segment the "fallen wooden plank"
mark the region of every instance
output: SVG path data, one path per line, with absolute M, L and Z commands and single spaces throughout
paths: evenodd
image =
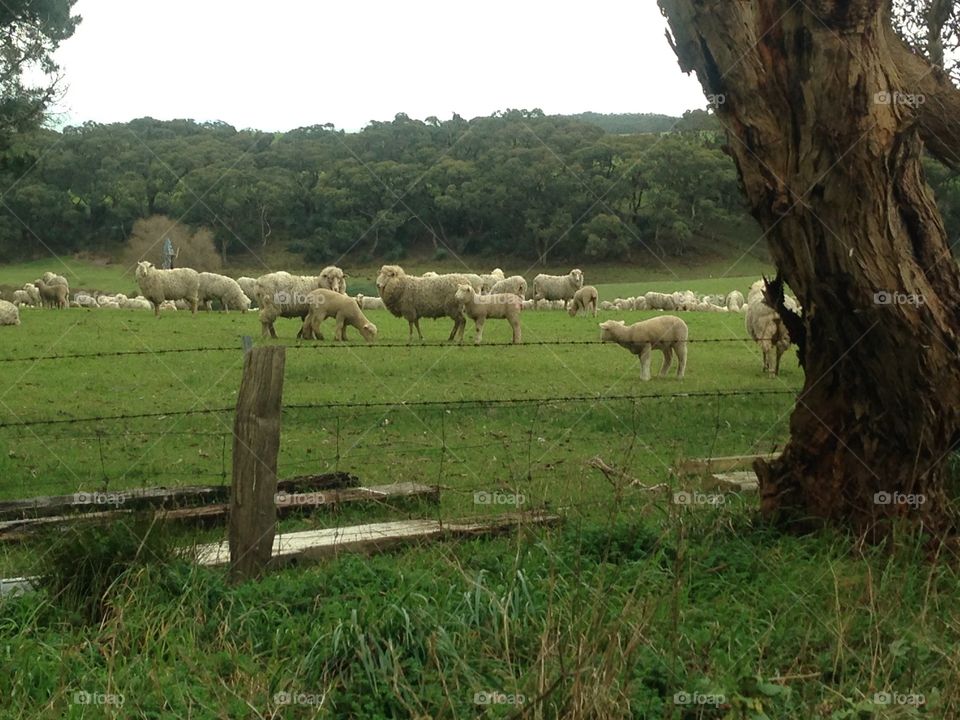
M 758 489 L 758 481 L 755 473 L 752 471 L 741 471 L 725 473 L 716 473 L 706 477 L 701 484 L 704 490 L 717 490 L 733 492 L 756 492 Z
M 8 578 L 0 579 L 0 597 L 5 596 L 17 596 L 36 590 L 35 577 L 17 577 L 13 578 Z
M 121 507 L 128 510 L 156 507 L 177 507 L 190 506 L 229 501 L 230 485 L 212 486 L 198 486 L 141 488 L 106 492 L 80 492 L 69 495 L 37 497 L 4 501 L 0 501 L 0 520 L 9 520 L 65 514 L 69 512 L 80 513 L 96 513 Z M 327 474 L 300 476 L 278 482 L 278 491 L 294 492 L 355 487 L 359 485 L 359 478 L 348 473 L 337 472 Z
M 751 467 L 754 460 L 760 459 L 767 460 L 773 460 L 779 457 L 779 453 L 769 454 L 730 456 L 698 459 L 690 459 L 682 461 L 676 466 L 677 475 L 709 475 L 743 469 Z
M 377 552 L 400 545 L 425 540 L 496 534 L 527 524 L 550 525 L 560 522 L 559 516 L 534 514 L 509 514 L 482 519 L 469 519 L 445 523 L 434 520 L 422 519 L 390 522 L 280 534 L 275 537 L 271 565 L 279 565 L 296 560 L 313 560 L 325 558 L 344 552 Z M 228 565 L 230 557 L 228 543 L 224 542 L 198 546 L 196 550 L 197 563 L 206 566 Z
M 299 492 L 278 492 L 275 497 L 278 517 L 348 503 L 375 502 L 391 503 L 402 500 L 417 499 L 439 503 L 439 489 L 435 486 L 428 486 L 416 483 L 397 483 L 391 485 Z M 117 520 L 132 514 L 133 510 L 124 509 L 109 511 L 0 521 L 0 542 L 22 540 L 40 530 L 81 521 L 104 521 Z M 213 524 L 224 521 L 229 515 L 229 506 L 226 502 L 194 507 L 187 507 L 156 511 L 158 519 L 180 522 L 208 522 Z

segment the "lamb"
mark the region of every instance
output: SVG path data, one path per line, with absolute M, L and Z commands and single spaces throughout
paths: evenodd
M 196 313 L 199 300 L 199 273 L 189 268 L 179 268 L 166 270 L 157 268 L 148 261 L 139 261 L 135 273 L 137 282 L 143 296 L 153 303 L 155 314 L 159 318 L 161 304 L 166 300 L 183 300 L 188 302 L 192 313 Z
M 674 351 L 678 359 L 677 378 L 683 378 L 685 373 L 687 354 L 688 328 L 685 322 L 676 316 L 666 315 L 642 321 L 627 326 L 623 321 L 609 320 L 599 324 L 602 342 L 613 341 L 640 357 L 641 369 L 641 380 L 646 381 L 650 380 L 651 350 L 658 349 L 663 352 L 664 360 L 658 376 L 665 376 L 670 366 Z
M 521 275 L 515 275 L 500 280 L 493 284 L 490 290 L 491 294 L 511 293 L 517 295 L 522 298 L 526 298 L 527 288 L 527 282 Z
M 12 326 L 20 324 L 19 310 L 17 306 L 10 302 L 4 300 L 0 300 L 0 325 L 10 325 Z
M 410 342 L 415 327 L 421 342 L 423 338 L 419 323 L 420 318 L 432 318 L 449 317 L 455 321 L 448 340 L 452 340 L 465 324 L 461 302 L 455 298 L 458 287 L 463 281 L 457 276 L 449 275 L 427 278 L 407 275 L 399 265 L 383 265 L 380 270 L 376 282 L 378 290 L 386 308 L 396 317 L 402 317 L 408 321 Z
M 256 304 L 256 295 L 255 291 L 256 285 L 256 278 L 241 276 L 236 280 L 243 292 L 250 301 L 251 305 L 252 306 Z
M 475 345 L 481 344 L 484 324 L 487 319 L 506 319 L 512 327 L 513 332 L 512 343 L 516 344 L 522 342 L 520 320 L 523 303 L 522 297 L 509 293 L 482 295 L 477 293 L 472 286 L 466 283 L 461 283 L 458 287 L 455 296 L 456 300 L 461 303 L 464 314 L 474 320 L 476 330 Z M 460 334 L 460 341 L 462 341 L 464 323 L 461 327 Z
M 373 341 L 377 335 L 377 328 L 363 314 L 356 300 L 337 291 L 321 288 L 308 293 L 308 303 L 311 308 L 304 322 L 300 335 L 305 339 L 323 339 L 320 329 L 321 324 L 327 317 L 336 317 L 336 325 L 334 339 L 338 341 L 346 341 L 345 330 L 347 324 L 356 328 L 368 343 Z
M 346 275 L 341 268 L 334 266 L 327 266 L 319 273 L 320 287 L 329 289 L 342 294 L 346 294 Z
M 236 280 L 219 274 L 202 271 L 199 275 L 198 299 L 199 303 L 208 303 L 213 300 L 218 300 L 225 311 L 238 310 L 244 313 L 249 309 L 250 301 Z
M 319 288 L 321 281 L 320 276 L 296 276 L 283 271 L 263 275 L 257 279 L 255 292 L 260 310 L 259 318 L 261 323 L 263 336 L 277 337 L 274 325 L 275 320 L 280 317 L 305 319 L 311 309 L 306 300 L 309 293 Z
M 533 289 L 534 308 L 538 308 L 538 301 L 543 299 L 552 300 L 563 300 L 565 308 L 567 302 L 573 298 L 575 293 L 583 286 L 583 272 L 578 269 L 573 269 L 565 276 L 555 276 L 543 274 L 539 274 L 534 278 Z
M 69 290 L 68 286 L 60 284 L 47 284 L 44 280 L 40 279 L 35 283 L 39 291 L 42 305 L 46 307 L 54 307 L 60 309 L 68 308 L 68 300 Z
M 574 318 L 580 310 L 588 311 L 592 308 L 593 315 L 595 318 L 597 313 L 598 293 L 594 286 L 583 286 L 575 293 L 568 311 L 569 315 Z

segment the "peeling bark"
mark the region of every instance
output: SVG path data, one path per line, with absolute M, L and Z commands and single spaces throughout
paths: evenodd
M 795 292 L 802 307 L 805 382 L 790 421 L 791 439 L 778 460 L 757 463 L 763 514 L 771 519 L 802 527 L 825 522 L 883 534 L 895 516 L 945 524 L 944 462 L 960 433 L 960 275 L 920 162 L 923 144 L 947 163 L 960 159 L 960 95 L 945 76 L 909 50 L 890 29 L 883 0 L 660 0 L 682 70 L 696 73 L 707 95 L 723 95 L 726 102 L 716 107 L 752 211 L 764 229 L 779 274 Z M 923 496 L 924 503 L 884 503 L 882 493 Z

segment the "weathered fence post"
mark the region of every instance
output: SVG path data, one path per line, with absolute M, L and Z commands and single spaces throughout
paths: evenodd
M 230 569 L 231 583 L 259 577 L 271 558 L 276 526 L 275 496 L 277 485 L 276 471 L 280 440 L 282 394 L 285 362 L 285 349 L 282 345 L 254 348 L 245 353 L 244 369 L 237 402 L 234 429 L 233 464 L 229 527 Z

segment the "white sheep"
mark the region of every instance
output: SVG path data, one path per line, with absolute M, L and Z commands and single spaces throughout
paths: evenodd
M 159 318 L 160 306 L 165 300 L 184 301 L 188 302 L 192 313 L 196 313 L 198 308 L 199 282 L 199 273 L 190 268 L 158 269 L 148 261 L 139 261 L 135 273 L 137 282 L 143 296 L 153 303 L 155 314 Z
M 654 310 L 658 310 L 673 311 L 677 309 L 672 295 L 651 291 L 646 293 L 644 297 L 647 309 Z
M 168 300 L 162 302 L 158 308 L 162 311 L 177 311 L 178 309 L 176 302 Z M 154 306 L 151 302 L 151 308 Z
M 513 331 L 512 340 L 514 344 L 522 342 L 520 319 L 523 303 L 522 297 L 510 293 L 492 294 L 482 295 L 476 292 L 472 286 L 466 283 L 462 283 L 458 287 L 455 296 L 456 300 L 462 304 L 463 313 L 475 321 L 475 345 L 481 345 L 484 325 L 487 319 L 507 319 Z M 463 326 L 461 326 L 460 335 L 461 343 L 463 335 Z
M 305 319 L 310 309 L 307 300 L 308 293 L 320 288 L 321 280 L 319 276 L 298 276 L 282 271 L 261 275 L 256 282 L 256 292 L 257 302 L 261 309 L 259 315 L 263 336 L 277 337 L 274 325 L 275 320 L 280 317 Z
M 650 380 L 651 350 L 658 349 L 663 352 L 664 360 L 658 376 L 665 376 L 670 366 L 675 351 L 678 359 L 678 378 L 684 378 L 687 356 L 688 329 L 685 321 L 675 316 L 665 315 L 638 322 L 628 326 L 623 321 L 609 320 L 599 324 L 602 342 L 612 341 L 617 343 L 639 357 L 641 365 L 641 380 Z
M 633 310 L 648 310 L 646 300 L 644 296 L 639 296 L 634 299 Z
M 7 325 L 14 326 L 20 324 L 19 310 L 17 306 L 10 302 L 4 300 L 0 300 L 0 325 Z
M 127 298 L 122 302 L 119 303 L 121 308 L 126 309 L 142 309 L 151 310 L 153 307 L 149 300 L 141 295 L 134 298 Z
M 409 340 L 411 340 L 414 327 L 421 341 L 423 337 L 419 324 L 419 318 L 432 318 L 449 317 L 455 321 L 448 340 L 453 340 L 459 331 L 462 335 L 462 329 L 465 324 L 461 303 L 455 297 L 459 283 L 471 284 L 460 275 L 447 275 L 427 278 L 407 275 L 399 265 L 385 265 L 380 268 L 376 282 L 378 290 L 386 308 L 396 317 L 402 317 L 409 322 Z
M 29 293 L 25 290 L 20 289 L 13 292 L 13 304 L 18 307 L 23 306 L 29 306 L 31 303 L 31 299 Z
M 329 289 L 342 294 L 346 294 L 346 275 L 342 269 L 336 266 L 327 266 L 321 270 L 319 276 L 320 287 Z
M 300 334 L 303 339 L 323 339 L 320 329 L 322 322 L 329 317 L 334 317 L 336 321 L 334 340 L 346 341 L 346 326 L 350 325 L 356 328 L 368 343 L 373 341 L 377 336 L 378 328 L 364 316 L 357 301 L 335 290 L 320 288 L 308 294 L 308 303 L 311 308 L 305 320 Z
M 69 284 L 65 277 L 48 271 L 42 274 L 41 279 L 48 285 L 58 285 L 69 286 Z
M 33 283 L 25 283 L 22 289 L 27 292 L 30 298 L 30 306 L 38 307 L 42 304 L 38 287 Z
M 241 276 L 236 281 L 244 293 L 250 301 L 252 306 L 256 305 L 256 279 L 251 277 Z
M 358 293 L 355 298 L 359 306 L 362 310 L 375 309 L 379 310 L 386 309 L 382 299 L 378 297 L 369 297 L 362 294 Z
M 521 275 L 515 275 L 497 281 L 490 289 L 490 294 L 507 293 L 514 294 L 525 299 L 527 292 L 527 282 Z
M 571 300 L 578 289 L 583 286 L 583 272 L 578 269 L 574 269 L 564 276 L 558 276 L 539 274 L 533 280 L 533 291 L 534 309 L 538 308 L 538 301 L 544 299 L 553 301 L 562 300 L 565 308 L 567 302 Z
M 495 285 L 499 282 L 504 280 L 505 276 L 503 272 L 500 268 L 495 268 L 491 273 L 485 274 L 479 274 L 482 282 L 482 292 L 487 293 L 492 293 Z M 504 290 L 503 292 L 513 292 Z
M 611 310 L 616 309 L 614 303 L 607 301 L 601 301 L 599 305 L 599 309 L 602 310 L 607 311 Z
M 84 292 L 77 292 L 74 297 L 74 302 L 80 307 L 93 308 L 97 307 L 97 300 L 89 294 Z
M 723 303 L 719 303 L 726 307 L 730 312 L 738 312 L 745 303 L 744 295 L 739 290 L 734 290 L 729 293 L 726 296 Z
M 420 277 L 427 278 L 434 278 L 439 277 L 439 273 L 432 271 L 428 271 L 423 273 Z
M 582 310 L 589 312 L 592 308 L 592 315 L 596 318 L 598 299 L 599 295 L 597 289 L 593 286 L 586 285 L 576 291 L 573 298 L 568 312 L 571 317 L 576 316 L 579 311 Z
M 250 301 L 237 281 L 229 277 L 215 273 L 201 272 L 199 276 L 198 299 L 201 304 L 208 304 L 214 300 L 219 301 L 223 310 L 238 310 L 244 313 L 249 309 Z

